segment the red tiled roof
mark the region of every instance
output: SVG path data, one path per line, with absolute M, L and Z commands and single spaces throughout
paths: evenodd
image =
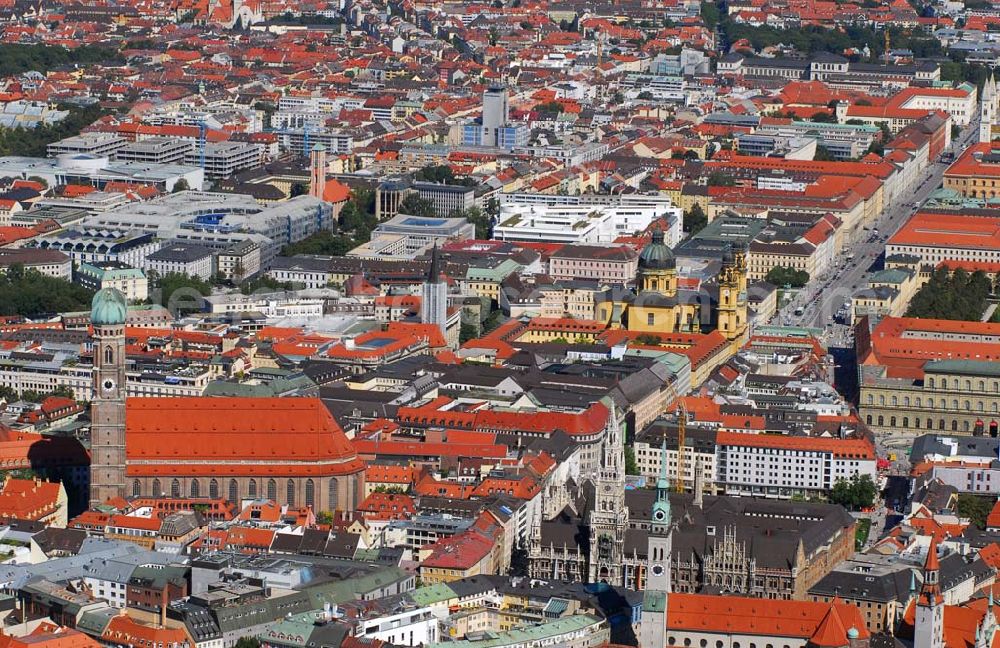
M 126 416 L 128 476 L 160 475 L 163 464 L 170 464 L 172 474 L 242 474 L 247 470 L 243 463 L 249 461 L 262 463 L 261 468 L 270 474 L 279 469 L 283 476 L 323 474 L 353 474 L 365 469 L 352 446 L 327 409 L 319 398 L 129 398 Z
M 494 541 L 476 531 L 467 531 L 449 538 L 444 538 L 430 546 L 431 554 L 421 562 L 421 568 L 431 568 L 461 570 L 468 570 L 488 556 L 494 548 Z
M 414 475 L 414 471 L 412 467 L 408 466 L 388 465 L 372 464 L 367 466 L 365 473 L 365 481 L 367 484 L 378 483 L 384 483 L 399 484 L 409 486 L 412 482 Z
M 0 648 L 100 648 L 101 644 L 82 632 L 68 627 L 58 626 L 47 622 L 43 622 L 27 635 L 20 637 L 16 637 L 6 634 L 0 634 Z
M 381 441 L 355 438 L 351 442 L 359 454 L 377 456 L 383 455 L 387 456 L 432 457 L 468 457 L 501 458 L 506 457 L 508 447 L 500 445 L 447 443 L 435 443 L 411 441 Z
M 609 415 L 608 407 L 598 402 L 591 404 L 587 409 L 577 413 L 553 411 L 545 412 L 504 411 L 488 409 L 479 409 L 475 411 L 441 410 L 440 408 L 449 403 L 450 399 L 442 397 L 420 407 L 400 407 L 397 411 L 397 419 L 403 426 L 408 423 L 440 427 L 490 431 L 525 431 L 549 433 L 558 428 L 571 435 L 593 435 L 604 429 Z
M 60 482 L 45 482 L 32 479 L 20 479 L 8 478 L 0 490 L 0 519 L 10 519 L 39 520 L 52 514 L 57 510 L 62 486 Z
M 738 432 L 732 432 L 725 430 L 720 430 L 717 435 L 717 445 L 770 448 L 809 451 L 828 452 L 835 456 L 871 460 L 875 458 L 874 447 L 869 441 L 858 439 L 841 439 L 829 437 L 808 437 Z
M 790 637 L 821 641 L 818 646 L 845 646 L 849 644 L 846 634 L 850 628 L 856 629 L 861 639 L 869 638 L 869 633 L 861 613 L 855 606 L 837 601 L 829 603 L 798 601 L 781 601 L 780 604 L 764 599 L 679 593 L 672 593 L 668 599 L 667 627 L 672 630 L 697 632 L 722 633 L 727 635 L 772 636 Z M 827 620 L 831 610 L 836 610 L 836 620 Z M 842 631 L 840 637 L 835 637 L 831 630 Z M 834 638 L 839 639 L 839 644 L 828 643 Z
M 887 241 L 889 245 L 907 245 L 964 249 L 1000 249 L 1000 217 L 974 216 L 967 214 L 949 214 L 925 212 L 917 212 Z

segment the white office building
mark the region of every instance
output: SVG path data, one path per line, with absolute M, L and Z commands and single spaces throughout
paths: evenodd
M 582 244 L 612 244 L 619 236 L 631 236 L 644 231 L 656 220 L 666 218 L 668 225 L 664 230 L 665 243 L 673 248 L 682 238 L 683 213 L 666 198 L 643 196 L 621 196 L 616 200 L 592 200 L 601 196 L 543 196 L 539 194 L 510 194 L 502 196 L 498 223 L 494 228 L 494 238 L 498 240 L 532 242 L 556 242 Z
M 136 230 L 153 234 L 158 239 L 195 243 L 219 250 L 225 250 L 242 241 L 251 240 L 261 246 L 260 267 L 266 269 L 281 247 L 333 226 L 333 210 L 330 204 L 306 195 L 271 205 L 262 205 L 248 195 L 188 191 L 169 194 L 151 200 L 95 215 L 84 223 L 87 228 Z
M 59 140 L 48 145 L 46 154 L 51 157 L 67 154 L 85 154 L 97 156 L 108 156 L 127 145 L 127 140 L 115 134 L 97 132 L 95 133 L 84 133 Z
M 228 177 L 239 171 L 260 166 L 262 160 L 263 148 L 257 144 L 243 142 L 230 141 L 226 142 L 209 142 L 203 144 L 204 151 L 201 146 L 196 146 L 186 154 L 184 163 L 203 167 L 206 176 L 215 178 Z
M 838 480 L 867 475 L 876 481 L 876 459 L 873 445 L 868 440 L 792 436 L 721 431 L 717 435 L 717 486 L 727 494 L 787 499 L 794 496 L 826 494 Z
M 119 149 L 115 155 L 116 159 L 121 161 L 162 164 L 182 162 L 189 153 L 194 149 L 195 145 L 192 141 L 185 139 L 162 137 L 153 137 L 130 143 Z

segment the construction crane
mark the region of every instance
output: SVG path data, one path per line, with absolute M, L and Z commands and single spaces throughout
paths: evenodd
M 201 169 L 204 171 L 206 163 L 206 152 L 207 130 L 207 126 L 205 121 L 202 118 L 198 123 L 199 135 L 198 139 L 199 153 L 199 160 Z
M 681 493 L 685 491 L 686 458 L 686 429 L 688 414 L 680 395 L 677 391 L 675 384 L 671 381 L 668 385 L 668 401 L 677 405 L 678 444 L 677 447 L 677 466 L 674 484 L 675 491 Z M 666 462 L 665 452 L 660 461 Z

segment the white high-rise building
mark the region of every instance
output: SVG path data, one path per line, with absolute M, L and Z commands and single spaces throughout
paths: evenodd
M 493 86 L 486 90 L 483 96 L 483 110 L 482 117 L 483 139 L 484 144 L 496 147 L 499 129 L 507 124 L 509 113 L 508 92 L 506 87 Z
M 430 267 L 427 278 L 422 287 L 422 296 L 420 308 L 420 318 L 423 323 L 433 323 L 439 327 L 443 336 L 447 339 L 447 282 L 442 275 L 437 245 L 435 244 L 432 250 Z

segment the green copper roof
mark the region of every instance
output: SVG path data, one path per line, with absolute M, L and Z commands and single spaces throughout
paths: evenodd
M 95 294 L 92 301 L 91 322 L 95 325 L 125 325 L 127 310 L 127 301 L 123 293 L 116 289 L 111 287 L 102 289 Z
M 653 232 L 651 242 L 645 246 L 640 254 L 638 263 L 640 268 L 653 269 L 671 269 L 676 267 L 676 259 L 671 248 L 664 243 L 664 235 L 661 230 L 657 229 Z
M 649 590 L 645 590 L 643 598 L 643 603 L 642 608 L 643 612 L 666 612 L 667 597 L 665 593 Z

